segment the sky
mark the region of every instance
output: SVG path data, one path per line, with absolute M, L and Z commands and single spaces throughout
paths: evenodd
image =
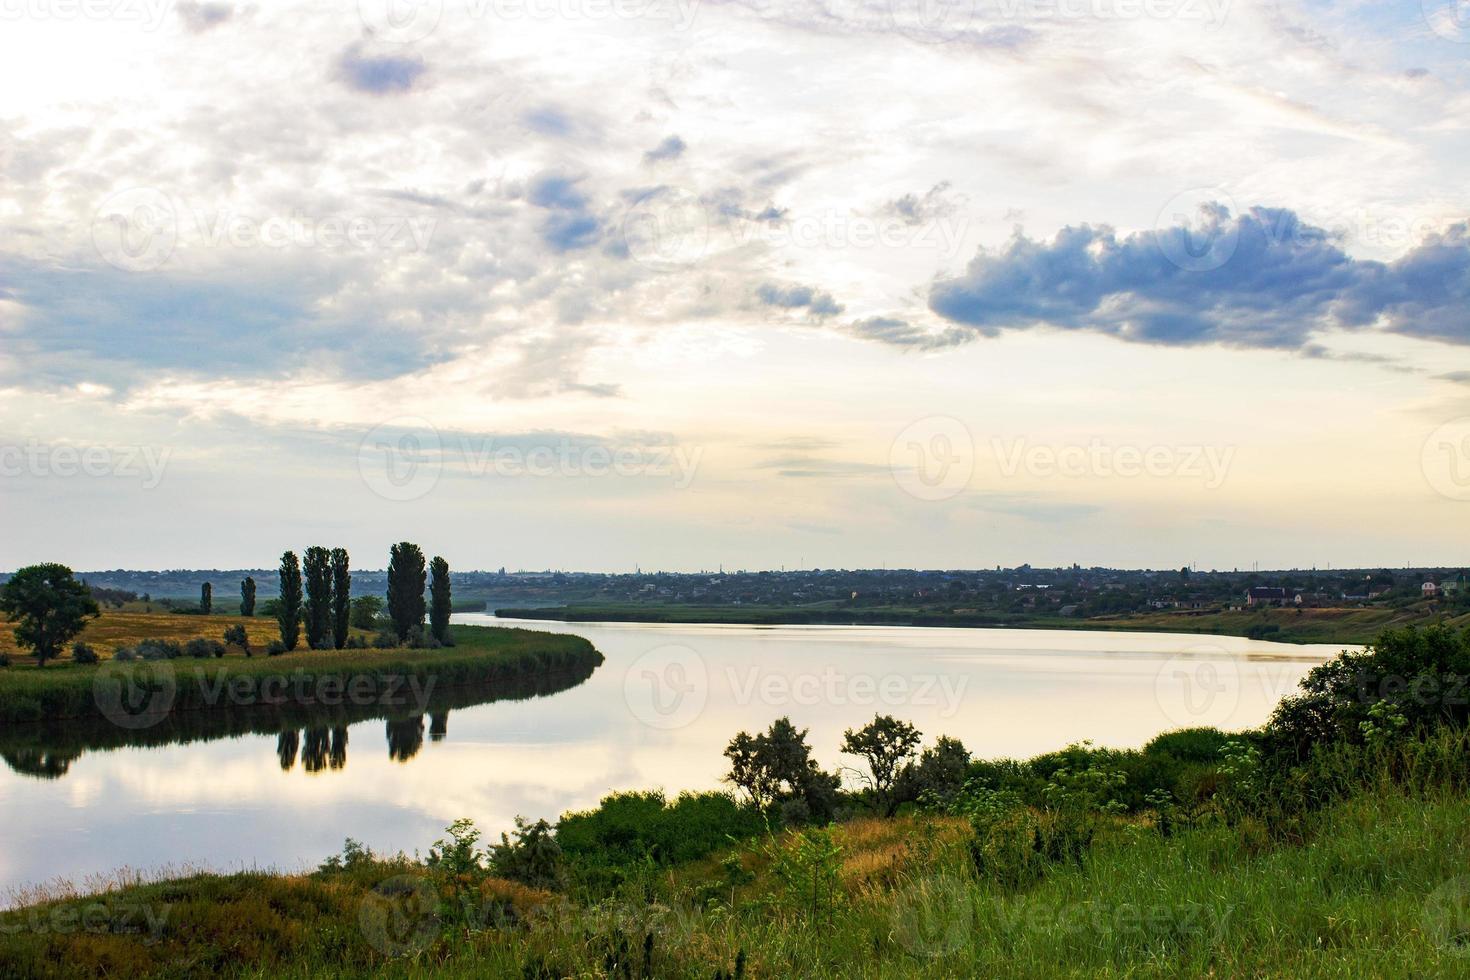
M 341 544 L 361 567 L 382 567 L 390 541 L 413 539 L 459 568 L 664 569 L 1057 565 L 1228 568 L 1463 565 L 1470 537 L 1470 3 L 1239 0 L 407 0 L 248 3 L 171 0 L 0 0 L 0 569 L 57 560 L 78 568 L 271 567 L 284 549 Z

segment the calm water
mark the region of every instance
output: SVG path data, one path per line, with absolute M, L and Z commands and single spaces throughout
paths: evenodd
M 663 787 L 669 791 L 718 786 L 724 745 L 737 730 L 762 728 L 783 714 L 805 728 L 824 768 L 855 764 L 837 751 L 843 730 L 882 712 L 911 720 L 930 743 L 938 733 L 960 738 L 977 755 L 1024 757 L 1086 739 L 1109 746 L 1138 747 L 1160 731 L 1201 723 L 1236 729 L 1260 724 L 1311 666 L 1339 652 L 1337 646 L 1300 647 L 1218 637 L 1090 632 L 857 627 L 663 626 L 524 622 L 515 625 L 586 636 L 608 659 L 590 678 L 564 677 L 521 691 L 440 693 L 423 716 L 260 716 L 187 719 L 135 736 L 107 727 L 58 735 L 10 732 L 0 738 L 0 815 L 5 826 L 0 861 L 0 891 L 61 876 L 75 880 L 117 868 L 193 863 L 224 870 L 256 866 L 296 870 L 316 863 L 351 836 L 383 851 L 425 849 L 453 819 L 468 816 L 492 834 L 509 827 L 516 815 L 554 818 L 566 809 L 594 805 L 609 789 Z M 456 615 L 457 623 L 496 623 L 489 615 Z

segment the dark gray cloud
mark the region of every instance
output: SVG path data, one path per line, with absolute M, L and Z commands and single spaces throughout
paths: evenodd
M 413 88 L 426 70 L 425 62 L 419 57 L 383 55 L 378 56 L 364 54 L 361 45 L 353 45 L 346 49 L 339 58 L 337 68 L 338 77 L 350 87 L 359 91 L 377 95 L 405 92 Z
M 1065 227 L 1051 242 L 1035 241 L 1018 232 L 1003 249 L 978 253 L 962 276 L 935 281 L 928 296 L 932 311 L 985 335 L 1037 326 L 1099 332 L 1135 342 L 1165 345 L 1221 344 L 1234 347 L 1304 349 L 1315 330 L 1377 327 L 1406 335 L 1470 344 L 1470 238 L 1465 224 L 1455 225 L 1390 263 L 1353 259 L 1329 233 L 1304 223 L 1290 210 L 1257 207 L 1236 216 L 1216 204 L 1205 209 L 1205 221 L 1194 228 L 1178 225 L 1120 236 L 1108 226 Z
M 649 162 L 655 162 L 675 159 L 681 156 L 687 148 L 686 143 L 677 135 L 670 135 L 663 140 L 654 148 L 644 153 L 644 161 Z
M 784 286 L 774 283 L 764 283 L 757 288 L 756 293 L 757 298 L 762 304 L 783 309 L 806 309 L 815 316 L 824 317 L 838 314 L 843 311 L 843 306 L 834 299 L 831 294 L 809 286 L 799 285 Z

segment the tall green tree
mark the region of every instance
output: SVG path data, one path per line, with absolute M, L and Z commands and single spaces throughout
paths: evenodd
M 387 606 L 394 630 L 400 641 L 406 640 L 413 627 L 422 625 L 426 611 L 424 594 L 426 582 L 425 557 L 418 545 L 407 542 L 392 545 L 387 579 Z
M 245 617 L 251 617 L 255 616 L 256 596 L 256 584 L 253 577 L 246 576 L 241 585 L 241 615 Z
M 343 649 L 348 641 L 351 615 L 351 581 L 349 555 L 345 549 L 335 547 L 330 554 L 332 589 L 332 630 L 333 644 L 336 649 Z
M 300 565 L 294 552 L 288 551 L 283 555 L 280 570 L 280 595 L 278 600 L 276 617 L 280 628 L 281 641 L 287 650 L 295 650 L 299 642 L 302 595 L 302 579 Z
M 71 569 L 61 564 L 47 563 L 19 569 L 0 589 L 0 610 L 15 624 L 16 642 L 32 650 L 39 666 L 59 655 L 65 645 L 85 629 L 86 619 L 100 617 L 100 610 L 88 587 L 75 579 Z
M 212 611 L 212 584 L 208 582 L 204 582 L 201 588 L 200 610 L 203 615 L 210 615 Z
M 864 758 L 868 763 L 870 774 L 868 781 L 874 798 L 875 806 L 885 817 L 892 817 L 896 811 L 899 801 L 894 791 L 896 781 L 903 767 L 912 760 L 920 741 L 920 734 L 915 727 L 892 716 L 880 715 L 862 729 L 845 731 L 841 751 Z
M 430 593 L 431 597 L 429 613 L 432 636 L 442 644 L 450 644 L 449 628 L 452 606 L 449 567 L 447 561 L 441 557 L 435 556 L 430 565 Z
M 325 547 L 313 546 L 304 551 L 303 570 L 305 585 L 305 624 L 307 644 L 310 649 L 316 650 L 328 648 L 332 642 L 332 620 L 333 608 L 331 559 L 329 551 Z
M 378 628 L 377 617 L 384 605 L 383 599 L 374 595 L 367 595 L 354 598 L 351 602 L 351 625 L 357 628 L 370 631 Z

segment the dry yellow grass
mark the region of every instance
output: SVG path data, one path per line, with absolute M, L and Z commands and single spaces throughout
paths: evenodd
M 151 613 L 110 611 L 104 610 L 100 618 L 90 620 L 79 640 L 92 646 L 101 657 L 108 658 L 119 647 L 134 645 L 145 639 L 173 640 L 183 643 L 195 638 L 221 640 L 225 629 L 234 625 L 244 625 L 252 646 L 261 647 L 279 638 L 279 629 L 274 619 L 262 617 L 214 616 L 195 616 L 158 612 Z M 10 651 L 15 658 L 18 650 L 12 623 L 0 619 L 0 651 Z M 244 656 L 237 649 L 231 648 L 227 656 Z M 15 662 L 29 662 L 27 657 L 17 657 Z M 71 655 L 69 647 L 64 657 Z

